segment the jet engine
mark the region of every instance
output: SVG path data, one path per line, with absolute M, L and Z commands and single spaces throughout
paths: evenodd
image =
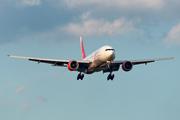
M 76 71 L 79 67 L 79 63 L 77 61 L 73 60 L 72 60 L 68 63 L 67 68 L 71 71 Z
M 123 70 L 127 72 L 131 70 L 133 68 L 133 64 L 129 61 L 125 61 L 124 63 L 123 61 L 122 68 Z

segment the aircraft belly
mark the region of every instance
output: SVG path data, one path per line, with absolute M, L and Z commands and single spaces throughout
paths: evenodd
M 93 57 L 90 57 L 90 60 L 93 62 L 89 65 L 88 70 L 88 72 L 92 73 L 93 72 L 98 72 L 103 70 L 103 68 L 104 70 L 107 63 L 106 61 L 106 57 L 105 57 L 103 52 L 101 50 L 97 50 L 93 55 Z
M 95 60 L 95 61 L 91 63 L 88 69 L 88 71 L 94 72 L 98 72 L 102 70 L 103 70 L 101 66 L 103 66 L 105 63 L 106 65 L 106 63 L 100 60 Z

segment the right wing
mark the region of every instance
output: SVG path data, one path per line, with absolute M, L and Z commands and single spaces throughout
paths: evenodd
M 38 62 L 38 64 L 42 62 L 43 63 L 53 64 L 51 65 L 53 66 L 58 66 L 67 67 L 67 64 L 72 60 L 67 60 L 55 59 L 51 59 L 41 58 L 27 57 L 19 56 L 7 55 L 10 57 L 18 58 L 29 59 L 27 60 Z M 75 60 L 79 63 L 85 65 L 89 65 L 90 63 L 90 61 L 79 60 Z

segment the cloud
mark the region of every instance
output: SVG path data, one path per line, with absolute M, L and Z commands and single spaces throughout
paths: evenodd
M 90 15 L 90 12 L 85 12 L 87 13 L 83 13 L 81 17 L 82 20 L 88 19 Z
M 75 34 L 77 36 L 83 35 L 84 36 L 115 35 L 121 35 L 131 33 L 140 29 L 146 33 L 147 29 L 151 28 L 154 27 L 149 24 L 152 22 L 157 22 L 157 24 L 163 23 L 167 23 L 179 21 L 180 17 L 178 11 L 180 11 L 179 0 L 128 0 L 69 0 L 61 1 L 63 0 L 19 0 L 18 4 L 22 7 L 17 6 L 17 1 L 11 0 L 2 0 L 0 6 L 0 25 L 2 26 L 0 30 L 0 43 L 23 41 L 28 41 L 32 40 L 39 41 L 51 41 L 49 40 L 61 41 L 73 38 Z M 39 6 L 34 9 L 32 7 L 27 9 L 26 6 Z M 150 25 L 146 30 L 144 26 Z M 134 19 L 139 18 L 139 21 Z
M 5 94 L 2 92 L 1 91 L 0 96 L 3 96 Z
M 71 0 L 66 0 L 66 3 L 69 8 L 73 8 L 85 5 L 93 5 L 93 4 L 109 7 L 109 6 L 113 7 L 113 6 L 117 7 L 121 7 L 126 8 L 124 7 L 132 8 L 136 7 L 146 9 L 157 9 L 161 8 L 164 4 L 165 1 L 163 0 L 150 0 L 152 1 L 148 0 L 110 0 L 112 1 L 106 0 L 75 0 L 77 1 Z
M 180 11 L 180 9 L 179 4 L 180 4 L 179 0 L 110 0 L 112 1 L 106 0 L 75 0 L 77 1 L 71 0 L 66 0 L 66 5 L 68 9 L 71 9 L 75 11 L 79 10 L 80 11 L 90 11 L 92 16 L 98 18 L 102 18 L 108 20 L 116 19 L 120 16 L 130 19 L 134 17 L 140 17 L 143 23 L 144 24 L 150 21 L 160 20 L 165 21 L 174 19 L 178 19 L 179 21 L 180 17 L 178 11 Z
M 21 87 L 16 88 L 16 91 L 14 96 L 11 100 L 11 103 L 12 105 L 18 95 L 23 92 L 27 92 L 27 86 L 26 85 L 22 85 Z
M 25 6 L 39 6 L 41 4 L 41 0 L 21 0 L 20 4 L 19 2 L 18 5 Z
M 95 19 L 91 18 L 91 13 L 89 12 L 85 13 L 83 13 L 83 14 L 79 16 L 79 22 L 72 22 L 64 26 L 58 25 L 56 28 L 52 29 L 49 31 L 36 34 L 30 34 L 29 32 L 29 35 L 22 37 L 21 38 L 21 39 L 32 40 L 49 40 L 57 40 L 57 41 L 61 39 L 70 39 L 75 37 L 73 36 L 101 36 L 105 35 L 106 36 L 110 36 L 124 34 L 128 34 L 132 32 L 138 30 L 134 27 L 141 22 L 141 19 L 138 18 L 130 20 L 125 19 L 124 17 L 113 20 L 115 21 L 110 21 L 103 19 Z
M 0 96 L 1 98 L 4 94 L 2 91 L 0 94 Z M 0 97 L 0 102 L 2 100 Z
M 69 23 L 69 25 L 64 28 L 63 29 L 68 33 L 76 35 L 90 36 L 97 35 L 115 35 L 124 33 L 128 33 L 135 30 L 135 24 L 139 21 L 128 21 L 124 18 L 119 18 L 121 19 L 117 19 L 112 22 L 109 22 L 102 19 L 103 20 L 99 20 L 93 19 L 85 20 L 81 23 Z
M 24 103 L 22 109 L 22 111 L 26 111 L 30 109 L 31 107 L 32 106 L 28 103 Z
M 27 86 L 26 85 L 22 85 L 22 86 L 16 89 L 16 95 L 17 95 L 22 92 L 26 92 L 27 90 Z
M 179 24 L 173 27 L 164 39 L 163 38 L 164 44 L 165 44 L 169 46 L 176 45 L 180 45 L 180 22 Z
M 40 94 L 37 98 L 37 101 L 41 103 L 42 102 L 44 102 L 48 100 L 41 95 Z

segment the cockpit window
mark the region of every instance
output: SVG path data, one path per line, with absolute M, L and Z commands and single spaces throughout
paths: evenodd
M 116 51 L 113 49 L 105 49 L 105 51 Z

